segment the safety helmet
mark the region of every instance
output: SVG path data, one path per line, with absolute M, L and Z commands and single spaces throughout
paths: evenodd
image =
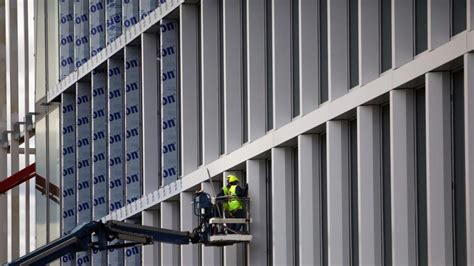
M 227 177 L 228 183 L 239 182 L 239 180 L 236 176 L 232 175 L 228 175 Z

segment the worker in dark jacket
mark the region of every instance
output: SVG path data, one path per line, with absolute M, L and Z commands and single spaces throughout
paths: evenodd
M 227 185 L 223 186 L 217 197 L 227 197 L 227 200 L 223 203 L 224 209 L 229 218 L 245 218 L 245 215 L 242 202 L 240 198 L 246 196 L 245 190 L 241 188 L 239 184 L 239 180 L 236 176 L 232 175 L 228 175 L 226 179 L 227 179 Z M 239 231 L 241 226 L 238 224 L 232 224 L 228 226 L 233 230 Z

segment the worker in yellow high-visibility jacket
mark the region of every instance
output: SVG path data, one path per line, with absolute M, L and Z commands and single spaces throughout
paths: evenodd
M 242 202 L 240 198 L 245 196 L 245 191 L 240 187 L 239 182 L 240 180 L 234 175 L 228 175 L 226 179 L 227 180 L 227 184 L 223 186 L 217 197 L 228 196 L 227 200 L 223 203 L 224 210 L 228 215 L 229 217 L 234 218 L 245 218 L 245 215 Z M 230 228 L 236 231 L 240 230 L 240 225 L 235 225 L 229 225 Z

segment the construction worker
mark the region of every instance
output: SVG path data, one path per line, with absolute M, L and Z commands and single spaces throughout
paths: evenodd
M 227 185 L 223 186 L 217 197 L 227 197 L 227 198 L 223 205 L 225 213 L 231 218 L 245 218 L 245 215 L 242 202 L 239 198 L 246 196 L 245 190 L 240 187 L 239 183 L 239 179 L 234 175 L 229 175 L 226 177 Z M 240 231 L 240 224 L 230 224 L 229 228 L 236 231 Z

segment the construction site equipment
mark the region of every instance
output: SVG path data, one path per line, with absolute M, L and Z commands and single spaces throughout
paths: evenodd
M 230 218 L 223 215 L 218 215 L 219 209 L 218 202 L 225 199 L 214 199 L 207 193 L 200 191 L 195 193 L 193 200 L 193 212 L 199 219 L 199 225 L 191 232 L 172 230 L 116 221 L 110 221 L 104 222 L 98 221 L 94 221 L 78 226 L 70 232 L 62 237 L 47 244 L 7 264 L 11 266 L 22 265 L 45 265 L 58 259 L 70 253 L 92 250 L 105 250 L 113 248 L 120 248 L 138 245 L 145 245 L 157 242 L 180 245 L 200 243 L 209 246 L 220 246 L 231 245 L 235 243 L 248 242 L 252 240 L 250 233 L 250 220 L 248 209 L 245 209 L 246 217 L 242 218 Z M 233 230 L 230 225 L 236 225 L 234 224 L 242 225 L 240 230 Z M 115 240 L 125 240 L 117 244 L 109 244 Z M 247 198 L 241 200 L 248 203 L 244 206 L 248 206 L 249 199 Z

